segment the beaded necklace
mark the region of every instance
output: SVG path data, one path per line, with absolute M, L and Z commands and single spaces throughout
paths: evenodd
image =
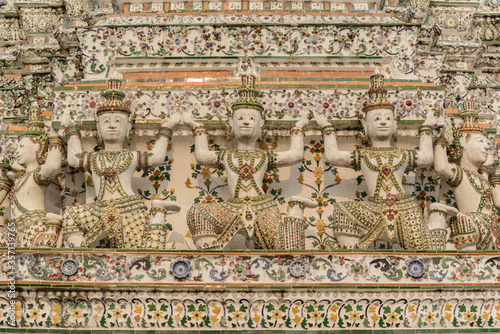
M 121 196 L 127 196 L 121 185 L 118 175 L 129 167 L 133 159 L 133 155 L 127 148 L 119 151 L 105 151 L 93 152 L 91 160 L 91 166 L 94 173 L 100 177 L 100 188 L 98 196 L 99 201 L 103 198 L 105 189 L 112 193 L 118 190 Z M 99 164 L 96 162 L 99 161 Z
M 257 191 L 258 195 L 263 195 L 254 178 L 254 174 L 261 169 L 266 161 L 266 153 L 262 150 L 232 150 L 227 152 L 227 162 L 230 169 L 238 174 L 234 197 L 238 199 L 240 189 L 247 191 L 253 188 Z M 233 162 L 233 156 L 238 159 L 238 167 Z M 258 157 L 261 160 L 254 166 L 255 162 Z M 244 160 L 250 163 L 244 162 Z
M 477 213 L 478 212 L 482 212 L 483 207 L 491 210 L 492 206 L 492 189 L 490 183 L 485 180 L 484 176 L 476 172 L 472 171 L 462 168 L 467 176 L 470 183 L 477 192 L 481 195 Z M 480 184 L 478 185 L 475 180 L 477 178 Z
M 378 173 L 374 197 L 379 197 L 381 188 L 383 188 L 387 194 L 392 189 L 393 185 L 399 193 L 405 192 L 400 186 L 393 171 L 400 169 L 407 160 L 407 156 L 404 151 L 398 148 L 389 147 L 389 148 L 382 147 L 384 148 L 369 148 L 361 151 L 361 155 L 366 165 L 369 169 Z M 393 165 L 394 158 L 400 158 L 400 161 L 395 165 Z M 377 162 L 377 166 L 370 161 L 370 158 L 375 158 Z M 382 157 L 387 158 L 387 163 L 382 163 Z
M 32 176 L 35 171 L 36 170 L 34 170 L 16 175 L 16 179 L 13 188 L 9 194 L 9 199 L 14 206 L 23 214 L 25 214 L 29 212 L 29 210 L 24 207 L 18 200 L 16 195 L 19 190 L 25 185 L 28 179 Z

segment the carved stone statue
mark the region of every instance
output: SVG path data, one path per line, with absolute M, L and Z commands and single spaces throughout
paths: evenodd
M 141 248 L 164 249 L 166 240 L 166 231 L 165 217 L 167 210 L 178 211 L 180 206 L 175 202 L 156 200 L 152 201 L 151 220 L 143 199 L 132 190 L 132 178 L 135 171 L 147 170 L 163 163 L 174 126 L 180 121 L 180 115 L 174 115 L 160 127 L 156 142 L 152 150 L 144 152 L 131 151 L 124 148 L 124 141 L 131 139 L 133 113 L 123 101 L 125 94 L 120 91 L 122 81 L 114 79 L 108 81 L 108 91 L 102 94 L 107 101 L 96 111 L 98 138 L 103 149 L 96 152 L 85 152 L 82 148 L 79 129 L 68 119 L 64 120 L 68 139 L 68 164 L 90 173 L 97 194 L 95 201 L 89 204 L 67 207 L 64 214 L 63 234 L 71 247 L 95 247 L 108 241 L 113 248 L 127 248 L 134 249 Z
M 439 138 L 434 149 L 435 159 L 434 168 L 452 188 L 459 211 L 456 217 L 452 218 L 450 226 L 451 232 L 451 239 L 458 250 L 483 250 L 500 249 L 500 226 L 497 211 L 500 206 L 500 174 L 494 175 L 488 179 L 488 173 L 485 164 L 490 153 L 490 143 L 483 128 L 476 123 L 478 116 L 472 101 L 468 100 L 463 103 L 463 109 L 460 115 L 464 123 L 454 131 L 455 142 L 453 146 L 448 146 L 448 152 L 452 161 L 448 161 L 447 153 L 447 143 L 444 137 Z
M 255 148 L 264 123 L 264 109 L 261 103 L 257 100 L 258 92 L 254 87 L 256 77 L 244 75 L 242 79 L 243 86 L 239 91 L 239 99 L 232 107 L 232 112 L 228 116 L 228 130 L 233 131 L 237 141 L 237 148 L 232 150 L 209 151 L 207 135 L 204 125 L 198 125 L 193 119 L 191 114 L 186 114 L 185 122 L 192 127 L 195 140 L 195 154 L 197 162 L 204 166 L 215 167 L 226 171 L 228 185 L 233 197 L 225 202 L 198 203 L 191 207 L 187 215 L 187 223 L 196 246 L 201 249 L 240 249 L 251 248 L 274 249 L 302 249 L 306 246 L 304 233 L 306 225 L 303 219 L 303 206 L 314 206 L 315 202 L 294 197 L 290 202 L 289 216 L 282 222 L 277 203 L 262 190 L 262 182 L 265 172 L 283 166 L 289 166 L 299 162 L 303 157 L 303 144 L 304 126 L 309 122 L 306 116 L 300 119 L 291 130 L 290 150 L 283 152 L 266 151 Z
M 397 125 L 394 105 L 387 100 L 387 91 L 384 86 L 384 77 L 380 74 L 373 74 L 371 78 L 371 87 L 368 93 L 370 99 L 358 115 L 364 130 L 364 135 L 371 145 L 367 148 L 350 151 L 339 151 L 334 126 L 321 114 L 315 115 L 323 133 L 325 145 L 325 156 L 332 165 L 349 168 L 362 172 L 367 185 L 369 197 L 367 201 L 356 201 L 338 202 L 334 204 L 333 223 L 333 232 L 339 244 L 332 247 L 368 249 L 373 247 L 375 241 L 387 242 L 394 248 L 417 250 L 435 249 L 444 247 L 444 226 L 435 234 L 431 234 L 424 220 L 419 207 L 410 194 L 404 191 L 402 183 L 403 174 L 418 167 L 430 166 L 433 162 L 432 143 L 432 131 L 438 119 L 430 113 L 419 131 L 420 135 L 419 150 L 400 149 L 394 146 L 392 141 Z
M 14 182 L 2 175 L 0 177 L 0 203 L 9 195 L 12 222 L 7 226 L 2 226 L 3 237 L 0 241 L 0 246 L 5 246 L 9 236 L 16 235 L 16 247 L 56 247 L 62 223 L 59 215 L 45 212 L 45 197 L 48 186 L 53 182 L 60 171 L 62 154 L 62 142 L 53 128 L 50 132 L 50 137 L 45 130 L 45 123 L 40 119 L 40 109 L 32 109 L 27 124 L 27 129 L 20 135 L 18 144 L 11 167 L 18 169 Z M 14 174 L 9 171 L 9 177 L 14 178 Z

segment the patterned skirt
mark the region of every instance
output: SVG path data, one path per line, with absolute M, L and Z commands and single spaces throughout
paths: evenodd
M 334 235 L 342 235 L 358 237 L 360 239 L 357 246 L 361 249 L 367 249 L 375 239 L 387 239 L 394 242 L 398 242 L 404 249 L 415 250 L 426 250 L 431 249 L 431 242 L 430 233 L 427 225 L 424 221 L 420 209 L 409 193 L 405 193 L 386 198 L 373 197 L 366 201 L 347 201 L 334 204 L 333 225 L 333 229 Z
M 66 234 L 77 232 L 83 232 L 86 239 L 86 247 L 94 247 L 110 242 L 111 247 L 116 248 L 126 248 L 131 249 L 146 248 L 148 238 L 150 229 L 150 221 L 146 206 L 139 195 L 118 198 L 105 201 L 97 201 L 89 204 L 67 207 L 64 215 L 63 224 L 63 233 Z
M 192 236 L 195 241 L 198 237 L 211 236 L 218 238 L 215 245 L 206 245 L 211 248 L 223 248 L 239 231 L 243 229 L 249 238 L 254 240 L 257 248 L 268 249 L 280 249 L 279 235 L 279 231 L 281 219 L 278 206 L 269 195 L 262 195 L 262 196 L 242 198 L 234 198 L 224 202 L 198 203 L 191 207 L 187 215 L 187 222 Z

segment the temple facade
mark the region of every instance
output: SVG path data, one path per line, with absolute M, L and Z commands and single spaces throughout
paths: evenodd
M 500 64 L 500 6 L 498 0 L 448 1 L 420 0 L 346 1 L 218 1 L 172 0 L 163 2 L 88 0 L 2 0 L 0 8 L 0 333 L 140 333 L 190 331 L 213 333 L 307 331 L 350 333 L 459 333 L 500 331 L 500 170 L 499 166 Z

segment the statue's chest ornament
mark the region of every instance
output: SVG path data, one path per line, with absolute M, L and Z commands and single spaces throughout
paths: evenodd
M 237 150 L 229 151 L 227 157 L 227 162 L 230 169 L 238 174 L 238 178 L 235 190 L 234 199 L 239 197 L 240 188 L 247 192 L 252 189 L 255 189 L 258 195 L 263 195 L 255 180 L 254 175 L 256 173 L 263 167 L 266 161 L 266 153 L 261 150 L 251 150 L 247 151 Z M 245 204 L 245 208 L 242 213 L 242 221 L 246 231 L 249 236 L 253 236 L 254 230 L 254 219 L 257 214 L 249 203 Z M 234 163 L 233 158 L 237 159 L 238 163 L 236 166 Z
M 105 189 L 111 193 L 114 193 L 118 190 L 121 196 L 126 196 L 121 186 L 118 176 L 129 167 L 133 159 L 133 154 L 127 150 L 121 150 L 119 151 L 104 151 L 96 152 L 92 155 L 91 164 L 93 172 L 100 177 L 100 188 L 98 198 L 101 200 Z
M 368 168 L 373 171 L 378 173 L 375 192 L 374 196 L 377 197 L 380 195 L 380 190 L 383 189 L 388 194 L 394 186 L 399 194 L 400 193 L 404 192 L 398 182 L 394 172 L 400 169 L 405 164 L 407 156 L 403 150 L 396 148 L 388 147 L 390 148 L 370 148 L 362 151 L 362 156 L 363 160 Z M 398 163 L 394 165 L 394 159 L 399 159 Z M 376 159 L 376 164 L 372 163 L 372 159 Z M 383 162 L 383 157 L 386 162 Z
M 383 213 L 385 217 L 386 232 L 389 238 L 391 239 L 395 237 L 396 227 L 396 220 L 398 213 L 394 205 L 397 202 L 398 194 L 404 193 L 394 173 L 396 171 L 403 167 L 407 159 L 406 151 L 396 148 L 388 147 L 390 148 L 370 148 L 363 151 L 362 156 L 363 160 L 368 168 L 373 171 L 378 172 L 374 197 L 382 200 L 386 207 Z M 380 198 L 380 192 L 383 188 L 386 197 Z M 397 194 L 391 194 L 390 192 L 395 187 Z M 394 163 L 394 159 L 400 159 L 395 165 Z M 375 158 L 376 164 L 372 163 Z
M 227 158 L 227 164 L 232 171 L 238 174 L 238 179 L 236 183 L 236 187 L 234 197 L 238 199 L 240 190 L 241 189 L 247 192 L 252 189 L 255 189 L 258 195 L 263 195 L 257 184 L 253 174 L 257 173 L 262 168 L 266 160 L 266 153 L 261 150 L 234 150 L 228 151 Z M 237 165 L 235 165 L 233 159 L 237 158 Z
M 29 178 L 33 175 L 35 171 L 33 171 L 35 170 L 23 173 L 19 173 L 20 176 L 15 180 L 14 186 L 10 193 L 9 194 L 9 199 L 15 208 L 16 207 L 22 214 L 26 214 L 30 211 L 22 205 L 19 201 L 17 197 L 18 193 L 23 186 L 25 185 Z
M 476 191 L 481 195 L 480 201 L 477 212 L 482 212 L 483 208 L 488 210 L 492 210 L 492 189 L 489 183 L 482 175 L 477 172 L 472 171 L 462 168 L 466 174 L 470 183 Z M 479 184 L 475 181 L 479 181 Z

